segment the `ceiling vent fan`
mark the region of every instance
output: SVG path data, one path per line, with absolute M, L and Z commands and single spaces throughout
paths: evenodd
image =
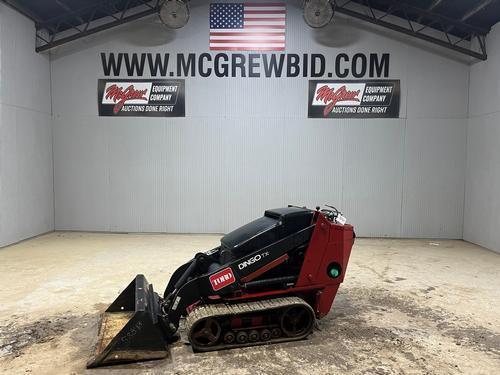
M 304 5 L 304 9 L 303 16 L 306 24 L 313 28 L 320 28 L 325 26 L 329 24 L 333 18 L 334 12 L 334 6 L 330 0 L 307 0 Z
M 186 1 L 182 0 L 165 0 L 161 6 L 159 10 L 159 15 L 161 22 L 170 28 L 175 29 L 181 28 L 186 25 L 189 19 L 189 9 Z

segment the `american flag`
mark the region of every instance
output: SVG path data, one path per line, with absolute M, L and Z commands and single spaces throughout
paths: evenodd
M 281 51 L 285 49 L 286 9 L 285 3 L 272 3 L 268 2 L 256 3 L 246 3 L 214 3 L 210 4 L 210 50 L 259 51 Z

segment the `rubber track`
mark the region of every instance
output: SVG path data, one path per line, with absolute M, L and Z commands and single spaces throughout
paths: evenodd
M 233 343 L 228 345 L 223 343 L 208 347 L 200 347 L 195 345 L 191 340 L 191 330 L 200 320 L 208 318 L 219 318 L 225 316 L 230 317 L 268 310 L 283 309 L 293 306 L 300 305 L 305 307 L 311 311 L 313 320 L 315 315 L 312 307 L 299 297 L 283 297 L 273 299 L 235 304 L 226 304 L 226 303 L 207 305 L 202 305 L 191 311 L 186 318 L 186 330 L 190 342 L 194 351 L 202 352 L 241 347 L 245 347 L 266 344 L 293 341 L 304 339 L 311 333 L 315 324 L 311 324 L 311 329 L 300 336 L 294 337 L 282 337 L 265 341 L 249 342 L 242 344 Z M 223 337 L 224 332 L 220 335 Z

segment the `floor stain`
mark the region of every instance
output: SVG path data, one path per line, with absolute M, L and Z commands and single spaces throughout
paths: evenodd
M 435 290 L 436 288 L 431 286 L 427 288 L 422 290 L 423 293 L 426 294 L 430 293 L 430 292 Z
M 56 339 L 75 327 L 81 324 L 82 317 L 71 315 L 62 316 L 44 317 L 34 322 L 26 323 L 20 323 L 25 320 L 20 316 L 13 316 L 9 324 L 0 326 L 0 357 L 12 356 L 17 357 L 23 354 L 23 350 L 35 344 L 48 342 Z
M 343 291 L 345 294 L 345 303 L 351 304 L 350 310 L 358 312 L 372 310 L 379 310 L 386 311 L 389 309 L 400 311 L 410 317 L 424 319 L 434 324 L 439 333 L 444 336 L 453 338 L 461 345 L 466 345 L 474 349 L 489 353 L 498 356 L 500 355 L 500 335 L 497 333 L 485 327 L 476 325 L 463 318 L 460 318 L 444 310 L 422 306 L 406 296 L 398 296 L 385 289 L 377 288 L 370 289 L 348 288 Z M 333 313 L 334 316 L 339 309 L 338 303 Z M 435 290 L 434 286 L 425 289 L 429 291 Z

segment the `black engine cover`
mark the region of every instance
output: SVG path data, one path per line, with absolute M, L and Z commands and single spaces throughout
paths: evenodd
M 314 211 L 308 209 L 295 207 L 284 207 L 265 211 L 264 216 L 249 223 L 225 235 L 221 240 L 221 263 L 223 264 L 232 259 L 238 258 L 243 256 L 258 249 L 263 248 L 279 240 L 303 229 L 311 225 Z

